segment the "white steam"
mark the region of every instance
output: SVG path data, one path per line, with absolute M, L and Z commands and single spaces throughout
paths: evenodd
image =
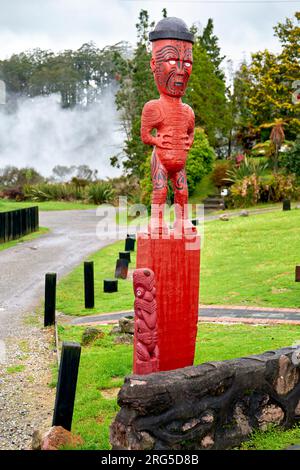
M 98 176 L 102 178 L 111 177 L 120 175 L 121 171 L 110 166 L 110 157 L 119 153 L 122 149 L 124 137 L 114 102 L 114 95 L 111 90 L 105 92 L 100 102 L 95 103 L 86 108 L 78 106 L 72 109 L 62 109 L 60 105 L 60 98 L 57 94 L 44 97 L 26 98 L 19 101 L 17 111 L 11 115 L 0 110 L 0 168 L 10 165 L 19 167 L 32 166 L 45 176 L 50 176 L 53 167 L 57 165 L 76 166 L 86 164 L 92 169 L 98 169 Z

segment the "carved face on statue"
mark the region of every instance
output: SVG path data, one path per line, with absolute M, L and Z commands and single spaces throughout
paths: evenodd
M 184 95 L 192 69 L 192 63 L 193 59 L 192 54 L 192 46 L 191 42 L 175 39 L 163 39 L 153 42 L 151 67 L 159 93 L 176 97 L 180 97 Z

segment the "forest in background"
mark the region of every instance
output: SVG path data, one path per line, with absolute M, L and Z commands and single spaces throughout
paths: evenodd
M 222 56 L 218 37 L 214 33 L 213 19 L 209 19 L 202 31 L 193 24 L 191 29 L 195 37 L 193 52 L 193 71 L 184 100 L 194 108 L 198 137 L 195 141 L 194 152 L 189 170 L 191 190 L 204 175 L 212 170 L 213 162 L 212 151 L 218 160 L 233 160 L 241 154 L 246 158 L 258 157 L 267 158 L 276 173 L 282 164 L 299 177 L 299 159 L 292 157 L 299 154 L 299 142 L 297 138 L 300 128 L 300 62 L 300 12 L 296 12 L 294 16 L 274 26 L 274 34 L 280 43 L 281 51 L 277 54 L 267 50 L 253 52 L 251 60 L 242 62 L 236 71 L 227 66 L 230 58 Z M 9 59 L 0 61 L 0 77 L 6 84 L 8 100 L 3 112 L 10 114 L 15 112 L 21 99 L 48 96 L 59 93 L 61 107 L 65 109 L 87 109 L 95 103 L 100 103 L 108 88 L 114 89 L 116 105 L 125 137 L 122 151 L 111 155 L 111 165 L 122 169 L 124 174 L 139 181 L 143 191 L 149 195 L 149 161 L 150 149 L 140 141 L 140 117 L 144 103 L 158 96 L 150 68 L 151 48 L 148 40 L 149 32 L 154 26 L 146 10 L 141 10 L 136 26 L 137 42 L 134 48 L 125 41 L 101 50 L 92 42 L 83 45 L 77 51 L 67 50 L 58 53 L 37 49 L 12 55 Z M 62 167 L 58 169 L 61 179 L 70 175 L 70 167 Z M 286 149 L 289 156 L 280 162 L 282 149 Z M 90 179 L 99 178 L 93 169 L 88 174 Z M 167 11 L 163 8 L 162 17 L 167 16 Z M 80 172 L 75 177 L 82 177 Z

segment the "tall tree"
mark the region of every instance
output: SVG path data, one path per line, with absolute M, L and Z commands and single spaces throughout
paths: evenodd
M 221 65 L 225 58 L 226 57 L 221 55 L 221 50 L 219 46 L 219 41 L 218 37 L 214 33 L 214 28 L 213 19 L 209 17 L 207 24 L 203 30 L 202 34 L 197 37 L 201 45 L 206 51 L 214 67 L 216 75 L 224 81 L 225 77 L 224 71 L 221 69 Z
M 126 157 L 123 162 L 123 166 L 126 172 L 135 174 L 139 177 L 143 177 L 144 169 L 143 162 L 145 161 L 149 152 L 149 147 L 144 145 L 140 138 L 141 111 L 146 102 L 158 96 L 150 67 L 151 54 L 148 49 L 148 43 L 149 31 L 155 24 L 150 22 L 147 10 L 141 10 L 139 17 L 139 21 L 136 25 L 138 41 L 133 58 L 128 64 L 127 72 L 120 81 L 120 88 L 116 97 L 116 102 L 118 107 L 121 112 L 123 126 L 127 136 L 124 149 Z M 116 156 L 111 159 L 112 164 L 119 165 L 119 160 Z
M 246 71 L 244 63 L 240 70 L 240 76 L 244 76 L 243 86 L 244 100 L 248 109 L 248 115 L 243 124 L 251 130 L 254 137 L 253 144 L 256 138 L 261 138 L 263 141 L 269 139 L 273 124 L 276 120 L 280 120 L 286 124 L 285 131 L 286 138 L 293 141 L 300 132 L 300 103 L 294 103 L 292 97 L 293 87 L 294 81 L 299 80 L 300 72 L 300 61 L 299 63 L 300 51 L 299 45 L 300 39 L 300 29 L 299 25 L 300 17 L 300 13 L 295 13 L 295 22 L 288 18 L 285 23 L 280 23 L 274 28 L 275 32 L 275 36 L 279 38 L 282 48 L 279 54 L 272 53 L 267 50 L 262 51 L 252 54 L 252 59 Z
M 228 109 L 226 97 L 226 87 L 225 80 L 218 74 L 214 63 L 202 43 L 202 37 L 194 26 L 193 31 L 195 38 L 195 42 L 193 48 L 193 68 L 185 98 L 186 102 L 191 105 L 194 111 L 196 126 L 203 127 L 209 139 L 210 144 L 215 147 L 218 153 L 221 153 L 224 142 L 223 136 L 227 136 L 228 128 Z

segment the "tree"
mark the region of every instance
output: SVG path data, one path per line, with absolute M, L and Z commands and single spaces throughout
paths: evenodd
M 144 145 L 141 141 L 140 136 L 141 113 L 143 107 L 146 102 L 157 97 L 157 92 L 149 64 L 151 58 L 151 54 L 147 49 L 149 32 L 150 28 L 154 26 L 154 23 L 150 23 L 148 12 L 142 9 L 139 15 L 139 21 L 136 25 L 138 40 L 133 59 L 128 62 L 126 73 L 120 80 L 120 88 L 116 96 L 117 107 L 121 112 L 122 124 L 127 136 L 124 149 L 126 157 L 123 162 L 123 166 L 126 172 L 142 178 L 144 172 L 143 168 L 143 164 L 146 159 L 149 152 L 149 147 Z M 119 158 L 115 156 L 110 160 L 115 166 L 119 164 Z
M 213 19 L 209 17 L 207 24 L 204 29 L 201 35 L 199 35 L 199 39 L 200 44 L 204 50 L 206 50 L 212 64 L 213 64 L 215 73 L 220 79 L 224 81 L 225 79 L 224 71 L 220 67 L 226 56 L 221 56 L 221 50 L 218 43 L 219 41 L 218 37 L 214 33 L 214 28 Z
M 57 165 L 52 169 L 52 173 L 54 177 L 54 179 L 57 179 L 61 181 L 66 181 L 69 179 L 76 169 L 76 166 L 72 165 L 72 166 Z
M 43 176 L 38 173 L 35 169 L 31 167 L 17 168 L 18 167 L 8 165 L 4 168 L 0 169 L 0 186 L 8 188 L 23 188 L 24 185 L 29 184 L 37 184 L 43 182 L 44 180 Z
M 299 51 L 300 29 L 298 24 L 300 20 L 300 13 L 296 13 L 294 23 L 291 19 L 287 19 L 285 23 L 279 23 L 274 29 L 282 47 L 281 52 L 277 54 L 272 53 L 267 50 L 260 51 L 252 55 L 252 59 L 245 74 L 245 64 L 243 64 L 240 71 L 245 77 L 243 85 L 244 99 L 249 112 L 246 121 L 246 127 L 253 130 L 251 134 L 255 136 L 252 143 L 255 144 L 255 138 L 264 141 L 270 139 L 270 130 L 275 120 L 281 120 L 287 124 L 285 132 L 287 140 L 294 140 L 300 131 L 300 122 L 299 115 L 300 103 L 293 103 L 292 97 L 293 85 L 300 75 Z
M 186 94 L 185 101 L 194 109 L 196 126 L 203 127 L 208 137 L 210 145 L 217 148 L 217 152 L 222 152 L 221 148 L 224 144 L 224 140 L 220 137 L 227 135 L 228 129 L 228 110 L 226 96 L 226 85 L 222 78 L 220 78 L 216 72 L 215 66 L 212 61 L 207 52 L 203 47 L 201 42 L 202 40 L 195 27 L 193 30 L 195 37 L 195 43 L 193 47 L 193 68 Z
M 71 108 L 77 105 L 86 106 L 98 100 L 109 85 L 117 83 L 119 72 L 126 60 L 122 55 L 130 50 L 126 44 L 121 42 L 112 46 L 108 46 L 101 50 L 96 47 L 94 43 L 90 42 L 82 45 L 77 51 L 66 50 L 57 54 L 47 50 L 35 49 L 14 55 L 9 59 L 0 62 L 0 78 L 6 82 L 8 97 L 48 95 L 52 93 L 59 93 L 61 97 L 61 105 L 65 108 Z

